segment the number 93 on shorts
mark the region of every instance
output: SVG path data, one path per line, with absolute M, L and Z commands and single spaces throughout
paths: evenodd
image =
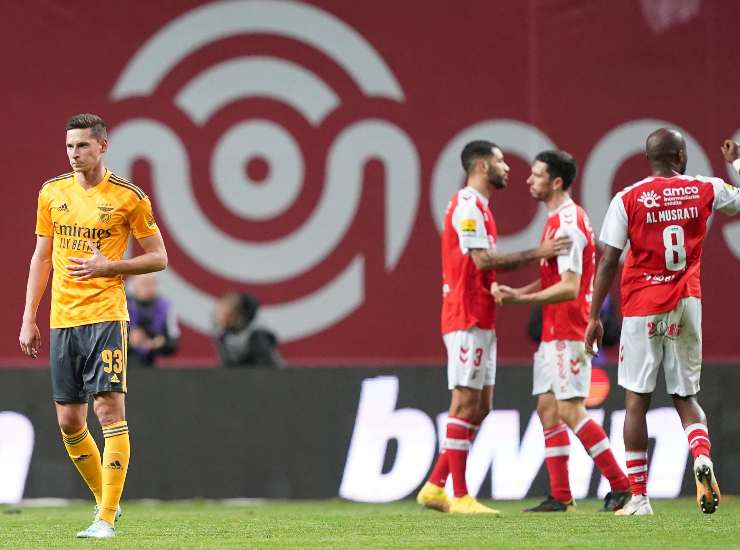
M 51 330 L 50 358 L 53 399 L 58 402 L 77 403 L 86 403 L 89 396 L 104 392 L 126 392 L 126 369 L 128 329 L 128 321 L 107 321 L 98 323 Z
M 442 336 L 447 350 L 448 364 L 448 389 L 453 389 L 457 386 L 480 389 L 484 386 L 494 385 L 496 370 L 496 335 L 494 330 L 473 327 L 469 329 L 449 332 Z

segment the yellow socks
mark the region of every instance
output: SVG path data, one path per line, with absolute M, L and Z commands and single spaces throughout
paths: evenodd
M 105 439 L 105 446 L 101 464 L 101 456 L 95 441 L 89 433 L 87 426 L 73 434 L 62 434 L 65 447 L 71 459 L 94 495 L 96 502 L 100 507 L 99 517 L 112 525 L 114 524 L 116 511 L 122 494 L 129 461 L 130 451 L 128 428 L 126 420 L 103 426 L 103 432 Z
M 105 444 L 102 463 L 102 496 L 99 517 L 114 526 L 116 512 L 122 494 L 129 461 L 130 453 L 129 434 L 126 420 L 102 426 L 105 440 Z
M 94 495 L 97 504 L 101 504 L 102 492 L 102 482 L 103 470 L 102 470 L 100 453 L 95 441 L 85 425 L 82 430 L 73 434 L 66 434 L 62 433 L 64 444 L 70 458 L 86 483 Z

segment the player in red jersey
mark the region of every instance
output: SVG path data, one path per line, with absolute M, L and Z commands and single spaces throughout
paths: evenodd
M 632 499 L 619 513 L 626 515 L 652 515 L 652 509 L 647 494 L 648 464 L 647 456 L 648 438 L 646 418 L 659 367 L 663 366 L 667 391 L 671 396 L 686 433 L 694 461 L 693 469 L 697 488 L 697 502 L 703 513 L 713 513 L 719 505 L 720 493 L 710 456 L 711 445 L 704 412 L 697 401 L 702 358 L 700 266 L 703 241 L 707 234 L 709 217 L 716 211 L 731 215 L 740 212 L 740 190 L 717 178 L 684 176 L 687 159 L 686 143 L 677 130 L 660 128 L 647 138 L 646 154 L 653 175 L 626 188 L 614 197 L 607 212 L 600 236 L 605 248 L 597 273 L 591 313 L 585 339 L 586 350 L 602 342 L 603 329 L 597 314 L 619 268 L 619 259 L 628 242 L 630 246 L 623 269 L 621 283 L 623 322 L 618 374 L 619 384 L 625 388 L 626 414 L 624 426 L 624 439 Z M 724 158 L 740 172 L 740 151 L 737 143 L 726 139 L 722 147 Z
M 468 494 L 465 476 L 468 452 L 479 425 L 491 410 L 496 360 L 496 341 L 494 327 L 495 303 L 488 289 L 495 279 L 495 270 L 516 268 L 537 259 L 551 257 L 567 251 L 571 243 L 569 238 L 547 239 L 536 249 L 506 254 L 496 252 L 496 226 L 488 204 L 493 190 L 505 188 L 509 171 L 501 148 L 489 141 L 472 141 L 465 146 L 460 157 L 467 176 L 466 186 L 453 196 L 446 211 L 442 236 L 443 298 L 441 326 L 448 357 L 448 386 L 452 393 L 445 443 L 429 479 L 417 496 L 417 501 L 427 507 L 455 513 L 497 513 Z M 450 502 L 443 490 L 449 473 L 453 477 L 454 497 Z
M 569 189 L 577 174 L 576 162 L 567 152 L 554 150 L 541 152 L 536 158 L 527 181 L 531 195 L 546 206 L 549 212 L 542 239 L 554 236 L 569 236 L 573 244 L 568 254 L 540 262 L 540 278 L 522 288 L 514 288 L 494 283 L 491 289 L 498 303 L 543 304 L 543 322 L 540 346 L 534 356 L 533 395 L 537 395 L 537 412 L 542 424 L 545 440 L 545 459 L 550 481 L 551 492 L 547 499 L 537 506 L 523 510 L 534 512 L 564 512 L 574 503 L 570 489 L 568 472 L 569 444 L 568 427 L 575 433 L 602 473 L 610 482 L 611 490 L 606 496 L 602 511 L 616 511 L 630 499 L 629 481 L 613 456 L 606 432 L 587 413 L 584 403 L 590 388 L 591 364 L 590 356 L 585 352 L 584 337 L 589 315 L 595 267 L 595 244 L 591 224 L 584 210 L 570 199 Z

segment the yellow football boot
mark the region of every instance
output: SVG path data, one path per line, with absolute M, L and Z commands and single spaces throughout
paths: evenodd
M 440 487 L 430 482 L 426 482 L 417 495 L 416 499 L 419 504 L 425 507 L 443 512 L 449 512 L 449 500 L 443 487 Z
M 458 498 L 454 498 L 450 501 L 449 510 L 450 513 L 472 514 L 489 514 L 500 515 L 500 511 L 486 506 L 478 502 L 475 498 L 470 495 L 465 495 Z

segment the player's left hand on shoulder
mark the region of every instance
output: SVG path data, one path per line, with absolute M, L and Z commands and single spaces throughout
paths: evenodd
M 66 265 L 67 270 L 70 275 L 78 280 L 86 280 L 97 277 L 111 276 L 110 267 L 110 262 L 91 241 L 89 245 L 93 252 L 92 256 L 83 258 L 77 257 L 70 257 L 69 260 L 74 263 Z

